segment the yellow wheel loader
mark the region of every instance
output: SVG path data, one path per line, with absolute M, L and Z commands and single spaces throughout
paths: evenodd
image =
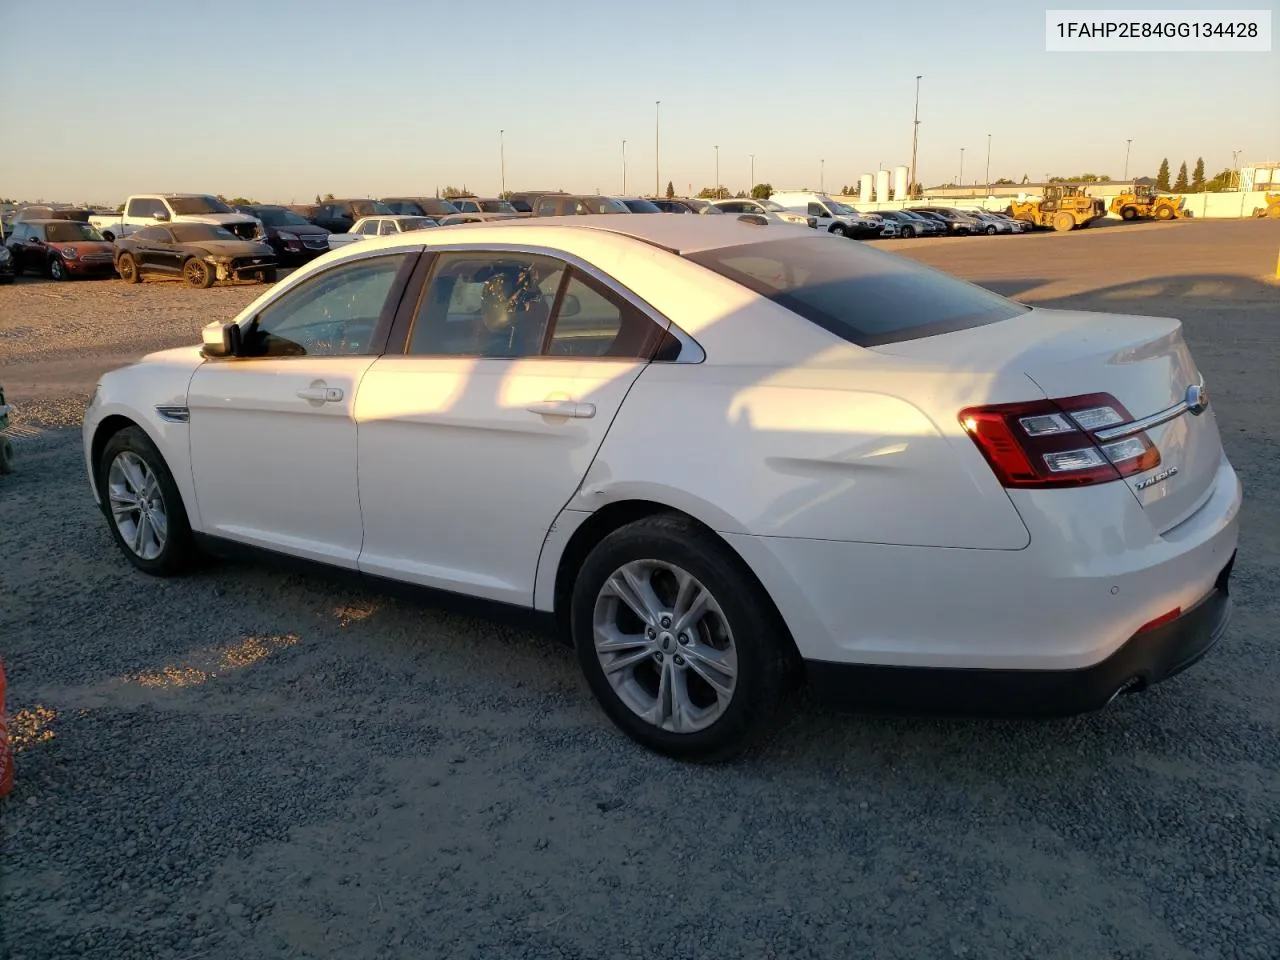
M 1269 193 L 1265 195 L 1266 206 L 1255 208 L 1253 212 L 1253 217 L 1264 217 L 1280 219 L 1280 193 Z
M 1110 206 L 1110 212 L 1118 214 L 1126 221 L 1145 219 L 1170 220 L 1187 216 L 1184 208 L 1185 198 L 1181 196 L 1167 195 L 1162 194 L 1150 183 L 1136 182 L 1133 191 L 1113 197 Z
M 1012 201 L 1007 211 L 1009 216 L 1029 223 L 1034 227 L 1050 227 L 1059 232 L 1085 227 L 1106 214 L 1103 200 L 1087 196 L 1077 185 L 1055 183 L 1046 185 L 1043 196 L 1040 200 Z

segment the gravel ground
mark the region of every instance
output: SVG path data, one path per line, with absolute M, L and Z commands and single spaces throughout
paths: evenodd
M 507 957 L 1268 958 L 1280 957 L 1280 733 L 1275 625 L 1280 614 L 1279 288 L 1266 283 L 1280 240 L 1274 224 L 1177 223 L 1074 234 L 906 243 L 891 247 L 1034 303 L 1180 316 L 1211 387 L 1229 453 L 1246 484 L 1235 621 L 1226 641 L 1192 671 L 1095 716 L 1043 723 L 848 718 L 801 703 L 777 738 L 730 767 L 702 768 L 661 761 L 618 735 L 591 703 L 568 650 L 539 635 L 267 568 L 214 562 L 181 581 L 145 579 L 119 557 L 86 491 L 74 422 L 98 367 L 137 351 L 188 341 L 202 321 L 233 312 L 261 288 L 190 291 L 165 283 L 131 290 L 118 282 L 0 287 L 0 378 L 21 409 L 18 473 L 0 480 L 0 654 L 6 659 L 18 763 L 16 791 L 0 807 L 5 842 L 0 889 L 0 955 L 15 960 L 58 957 L 131 958 Z

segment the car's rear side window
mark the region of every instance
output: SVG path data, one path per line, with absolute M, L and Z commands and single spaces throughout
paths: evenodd
M 838 237 L 823 235 L 770 241 L 685 254 L 686 258 L 744 286 L 854 344 L 867 347 L 919 338 L 998 322 L 1026 312 L 1029 308 L 910 260 Z

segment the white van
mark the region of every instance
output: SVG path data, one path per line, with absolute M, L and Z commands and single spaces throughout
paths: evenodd
M 869 239 L 896 236 L 898 231 L 897 226 L 890 221 L 875 220 L 862 216 L 856 209 L 833 199 L 824 193 L 810 192 L 783 192 L 774 194 L 769 198 L 791 211 L 816 218 L 818 229 L 841 234 L 857 239 Z

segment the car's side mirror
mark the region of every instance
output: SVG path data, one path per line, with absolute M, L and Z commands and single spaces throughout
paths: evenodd
M 168 212 L 162 210 L 157 212 L 153 215 L 153 219 L 162 222 L 166 222 L 170 220 L 170 216 Z
M 202 329 L 202 355 L 208 358 L 233 358 L 243 355 L 242 331 L 237 323 L 225 323 L 220 325 L 211 324 Z
M 581 311 L 581 307 L 580 302 L 577 296 L 572 294 L 565 294 L 562 301 L 559 311 L 559 316 L 563 318 L 572 317 L 578 315 Z

